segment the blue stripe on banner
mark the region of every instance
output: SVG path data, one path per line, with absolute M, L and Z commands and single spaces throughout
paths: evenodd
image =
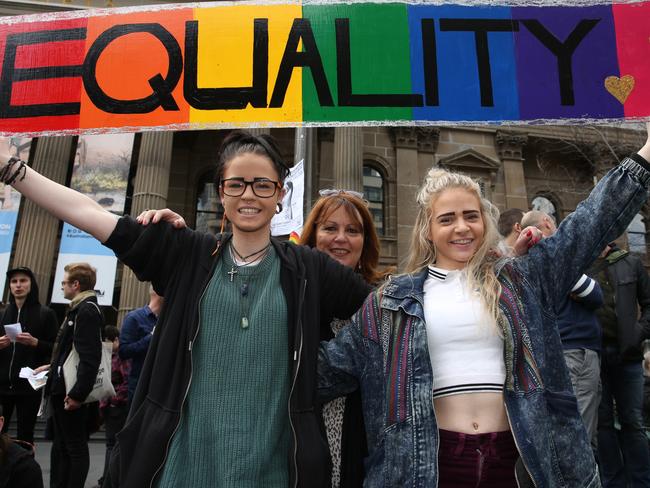
M 519 118 L 519 102 L 513 32 L 508 32 L 511 16 L 511 9 L 507 7 L 482 8 L 458 6 L 437 6 L 409 5 L 409 24 L 411 35 L 411 61 L 413 93 L 429 93 L 429 98 L 424 107 L 413 108 L 413 120 L 443 120 L 447 121 L 464 120 L 515 120 Z M 438 101 L 430 100 L 436 85 L 438 89 Z
M 91 255 L 114 256 L 114 253 L 89 234 L 74 227 L 69 224 L 64 223 L 59 254 L 80 254 Z

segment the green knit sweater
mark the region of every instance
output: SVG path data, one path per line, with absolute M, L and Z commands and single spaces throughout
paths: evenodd
M 231 282 L 228 274 L 233 264 L 229 251 L 224 251 L 200 304 L 199 333 L 193 347 L 193 373 L 189 393 L 183 408 L 180 425 L 172 440 L 168 456 L 157 484 L 159 488 L 199 487 L 234 488 L 286 488 L 288 484 L 288 456 L 290 433 L 288 418 L 289 376 L 287 314 L 285 297 L 280 286 L 280 261 L 272 246 L 267 256 L 256 266 L 240 267 Z

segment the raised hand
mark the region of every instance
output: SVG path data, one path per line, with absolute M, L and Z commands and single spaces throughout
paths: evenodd
M 514 252 L 515 256 L 521 256 L 527 254 L 528 250 L 540 241 L 542 237 L 542 232 L 535 227 L 529 226 L 522 230 L 513 247 Z

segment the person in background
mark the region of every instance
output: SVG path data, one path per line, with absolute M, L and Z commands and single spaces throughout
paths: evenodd
M 120 332 L 118 328 L 112 325 L 108 325 L 104 329 L 105 340 L 112 342 L 113 348 L 111 367 L 111 378 L 116 394 L 112 397 L 106 400 L 101 401 L 99 407 L 105 430 L 106 438 L 106 449 L 104 469 L 102 476 L 98 481 L 97 488 L 101 488 L 105 477 L 108 471 L 108 466 L 112 450 L 115 444 L 116 435 L 123 427 L 127 418 L 129 401 L 128 397 L 129 375 L 131 364 L 131 360 L 123 360 L 118 353 L 121 346 L 119 338 Z
M 643 396 L 642 341 L 650 337 L 650 279 L 640 259 L 610 243 L 604 249 L 589 271 L 600 283 L 604 296 L 604 306 L 597 312 L 603 332 L 603 350 L 601 367 L 602 397 L 599 410 L 598 433 L 598 446 L 600 467 L 604 486 L 608 488 L 650 486 L 650 455 L 647 438 L 644 433 L 642 414 Z M 621 427 L 620 432 L 616 428 L 616 415 Z
M 22 331 L 12 343 L 6 334 L 0 337 L 0 398 L 5 416 L 5 420 L 2 432 L 6 434 L 14 410 L 17 418 L 17 439 L 34 444 L 34 429 L 41 400 L 41 391 L 34 390 L 27 379 L 19 378 L 19 372 L 24 367 L 35 369 L 49 361 L 58 328 L 57 318 L 53 310 L 39 303 L 39 288 L 33 272 L 27 267 L 18 267 L 8 270 L 7 275 L 10 291 L 9 304 L 2 317 L 1 325 L 20 323 Z M 0 329 L 0 333 L 4 333 L 4 329 Z
M 524 214 L 523 210 L 517 208 L 513 208 L 507 210 L 500 214 L 498 222 L 498 228 L 500 235 L 504 238 L 499 242 L 498 249 L 503 256 L 508 256 L 512 255 L 512 250 L 522 230 L 521 221 Z
M 128 396 L 129 406 L 132 401 L 144 362 L 151 340 L 154 328 L 158 319 L 163 303 L 163 298 L 156 293 L 150 284 L 149 291 L 150 299 L 148 304 L 143 307 L 133 310 L 126 315 L 124 319 L 121 327 L 119 340 L 120 344 L 119 353 L 121 359 L 131 361 L 130 371 L 128 379 Z
M 0 434 L 0 488 L 43 488 L 43 479 L 41 469 L 39 465 L 34 458 L 34 449 L 32 444 L 19 440 L 12 440 L 7 434 Z M 0 404 L 0 428 L 4 425 L 4 420 L 2 407 Z
M 51 488 L 83 488 L 88 474 L 90 461 L 88 442 L 91 415 L 98 404 L 84 404 L 83 402 L 92 390 L 97 376 L 102 354 L 102 332 L 104 324 L 104 317 L 97 303 L 97 298 L 94 288 L 96 281 L 96 270 L 87 263 L 70 263 L 64 267 L 64 278 L 61 284 L 64 297 L 70 301 L 68 310 L 56 338 L 44 393 L 53 424 L 53 443 L 51 453 Z M 63 373 L 63 367 L 74 346 L 79 358 L 76 380 L 73 385 L 66 385 Z
M 386 272 L 379 269 L 380 242 L 367 204 L 360 193 L 346 190 L 321 190 L 320 195 L 306 219 L 301 237 L 300 243 L 324 252 L 340 263 L 353 269 L 370 285 L 377 286 L 385 279 Z M 323 414 L 332 461 L 332 488 L 362 487 L 364 476 L 363 460 L 367 455 L 367 444 L 359 390 L 344 397 L 338 398 L 324 405 Z M 345 318 L 335 318 L 330 325 L 330 329 L 321 331 L 321 340 L 330 340 L 350 321 Z

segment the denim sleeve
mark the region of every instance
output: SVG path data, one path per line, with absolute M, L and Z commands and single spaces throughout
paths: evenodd
M 318 387 L 317 392 L 319 401 L 325 402 L 337 397 L 349 394 L 357 389 L 365 368 L 367 353 L 367 341 L 362 336 L 360 322 L 363 318 L 361 313 L 357 312 L 349 325 L 345 326 L 332 340 L 320 342 L 318 358 Z
M 607 244 L 622 234 L 648 198 L 648 188 L 650 173 L 642 166 L 627 157 L 619 166 L 611 170 L 596 186 L 585 200 L 579 204 L 575 211 L 565 218 L 554 235 L 542 241 L 530 250 L 527 256 L 523 257 L 525 273 L 530 280 L 538 283 L 542 293 L 550 306 L 561 303 L 581 275 L 603 250 Z

